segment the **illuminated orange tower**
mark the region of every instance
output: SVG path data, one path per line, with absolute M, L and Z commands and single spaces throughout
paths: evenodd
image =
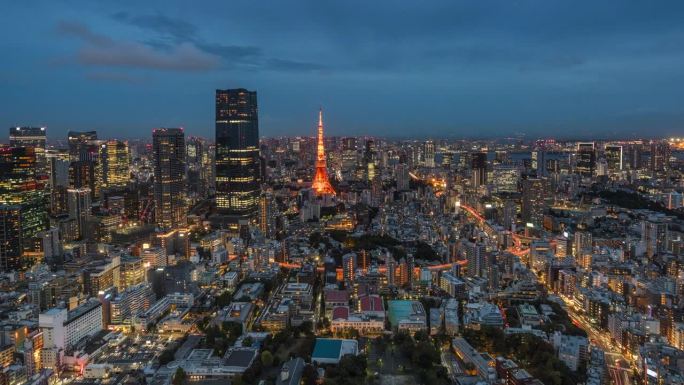
M 322 115 L 322 108 L 319 111 L 318 136 L 317 151 L 316 170 L 312 185 L 313 189 L 317 195 L 336 195 L 335 191 L 330 183 L 328 179 L 324 143 Z

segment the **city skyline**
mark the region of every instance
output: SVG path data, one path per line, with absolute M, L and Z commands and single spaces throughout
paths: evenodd
M 680 22 L 684 7 L 674 2 L 645 5 L 624 2 L 574 3 L 572 7 L 541 5 L 533 0 L 515 3 L 501 2 L 494 7 L 457 2 L 441 3 L 428 9 L 407 3 L 363 4 L 364 12 L 354 12 L 360 4 L 313 5 L 307 2 L 294 6 L 269 3 L 248 6 L 212 4 L 212 13 L 174 3 L 105 5 L 40 3 L 31 8 L 19 3 L 7 7 L 3 33 L 0 48 L 14 52 L 0 66 L 2 70 L 0 100 L 10 108 L 0 119 L 3 126 L 47 126 L 56 138 L 69 131 L 97 130 L 104 137 L 133 137 L 154 127 L 183 126 L 195 136 L 211 137 L 213 113 L 207 105 L 214 89 L 242 87 L 260 92 L 262 136 L 311 135 L 310 112 L 320 105 L 326 105 L 329 137 L 347 134 L 395 137 L 474 138 L 526 133 L 528 137 L 547 135 L 580 139 L 592 136 L 606 137 L 669 136 L 679 134 L 684 118 L 676 101 L 682 98 L 681 52 L 676 47 L 683 34 Z
M 391 385 L 684 385 L 684 132 L 683 3 L 579 0 L 569 4 L 544 0 L 490 1 L 274 2 L 101 2 L 40 0 L 3 6 L 0 72 L 0 126 L 6 123 L 0 153 L 0 385 Z

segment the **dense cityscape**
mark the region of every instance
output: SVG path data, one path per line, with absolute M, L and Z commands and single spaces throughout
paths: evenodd
M 203 1 L 157 0 L 138 1 L 34 0 L 3 2 L 0 17 L 0 279 L 0 385 L 684 385 L 684 3 L 680 0 L 636 1 L 614 0 L 486 0 Z
M 66 138 L 53 137 L 47 127 L 12 127 L 0 153 L 0 265 L 2 272 L 0 379 L 2 384 L 413 384 L 681 384 L 684 358 L 683 140 L 671 139 L 559 141 L 549 138 L 530 140 L 515 137 L 490 140 L 393 139 L 378 137 L 325 137 L 325 110 L 311 111 L 311 137 L 260 137 L 256 91 L 238 89 L 215 90 L 215 138 L 199 138 L 181 128 L 156 128 L 144 139 L 100 138 L 96 131 L 69 132 Z

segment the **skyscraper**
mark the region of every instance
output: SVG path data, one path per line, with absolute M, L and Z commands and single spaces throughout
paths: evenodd
M 327 171 L 327 164 L 325 152 L 322 116 L 322 108 L 319 112 L 318 134 L 317 147 L 317 156 L 315 173 L 312 184 L 312 188 L 317 195 L 335 195 L 335 192 L 329 181 Z
M 215 123 L 216 135 L 215 161 L 216 165 L 216 201 L 217 213 L 226 218 L 228 223 L 235 223 L 242 219 L 255 219 L 258 212 L 258 205 L 260 193 L 260 167 L 257 99 L 256 91 L 249 91 L 245 89 L 230 89 L 226 90 L 216 90 L 216 119 Z
M 363 164 L 365 172 L 365 176 L 368 181 L 373 180 L 376 174 L 375 169 L 375 148 L 374 150 L 375 144 L 372 139 L 367 139 L 365 143 L 365 147 L 363 155 Z
M 355 137 L 347 137 L 342 139 L 342 145 L 341 164 L 342 172 L 346 175 L 352 175 L 356 168 L 358 164 L 357 141 Z
M 42 176 L 48 175 L 48 170 L 46 158 L 46 127 L 11 127 L 9 137 L 10 146 L 15 147 L 31 147 L 35 148 L 36 162 L 36 169 L 37 175 Z
M 434 141 L 430 140 L 429 140 L 424 143 L 424 163 L 425 167 L 435 167 L 435 146 Z
M 89 188 L 93 196 L 95 189 L 96 181 L 95 172 L 95 164 L 91 161 L 72 161 L 69 167 L 69 187 L 74 188 Z
M 161 228 L 169 229 L 186 225 L 185 178 L 185 140 L 183 128 L 158 128 L 153 131 L 154 196 L 156 222 Z
M 128 143 L 118 140 L 108 140 L 102 147 L 102 154 L 101 158 L 103 163 L 103 178 L 107 187 L 112 188 L 121 188 L 126 186 L 130 180 L 130 163 Z
M 486 184 L 487 160 L 487 154 L 483 152 L 476 152 L 471 154 L 472 185 L 472 186 L 476 188 Z
M 584 143 L 577 143 L 577 154 L 576 171 L 583 176 L 587 177 L 591 177 L 593 175 L 596 161 L 595 146 L 594 142 L 588 142 Z
M 91 190 L 88 188 L 80 188 L 76 189 L 67 189 L 69 214 L 71 218 L 75 219 L 78 227 L 78 237 L 82 239 L 86 237 L 88 221 L 91 215 Z
M 197 137 L 189 137 L 186 143 L 187 183 L 189 198 L 196 200 L 207 196 L 209 187 L 208 183 L 209 179 L 209 175 L 212 167 L 206 167 L 206 158 L 208 154 L 208 146 L 205 140 Z
M 22 254 L 23 250 L 22 243 L 22 231 L 21 206 L 17 205 L 0 205 L 0 271 L 5 272 L 22 269 Z
M 607 162 L 608 170 L 612 172 L 618 172 L 623 170 L 623 147 L 620 145 L 606 145 L 605 148 L 604 154 Z
M 624 150 L 625 168 L 632 170 L 639 170 L 642 166 L 642 144 L 629 144 Z
M 404 164 L 398 164 L 395 168 L 395 177 L 398 191 L 404 191 L 409 190 L 410 186 L 410 178 L 409 171 L 408 167 Z
M 91 141 L 97 140 L 97 135 L 96 131 L 79 132 L 75 131 L 68 131 L 68 140 L 69 152 L 71 160 L 74 161 L 82 160 L 86 157 L 84 153 L 87 152 Z
M 669 145 L 667 141 L 652 141 L 650 147 L 650 171 L 655 172 L 663 171 L 669 168 L 669 159 L 671 155 L 670 149 Z
M 537 227 L 541 226 L 543 219 L 543 215 L 546 202 L 548 184 L 545 179 L 535 178 L 522 180 L 522 200 L 521 215 L 523 222 L 530 223 Z
M 471 277 L 480 277 L 484 275 L 486 271 L 486 249 L 484 244 L 468 241 L 463 242 L 464 255 L 467 260 L 467 274 Z
M 546 152 L 542 149 L 537 149 L 531 152 L 531 167 L 536 173 L 536 177 L 543 177 L 547 175 L 546 156 Z
M 21 268 L 29 264 L 26 258 L 28 253 L 38 251 L 40 247 L 38 233 L 46 229 L 48 221 L 47 214 L 47 208 L 42 181 L 36 177 L 36 151 L 34 147 L 20 147 L 0 146 L 0 199 L 2 230 L 0 237 L 0 268 L 6 271 Z

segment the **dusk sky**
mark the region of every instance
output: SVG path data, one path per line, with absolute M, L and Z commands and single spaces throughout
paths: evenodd
M 0 18 L 0 124 L 5 130 L 14 125 L 48 125 L 48 139 L 64 138 L 68 130 L 97 130 L 101 137 L 149 137 L 153 127 L 184 127 L 189 134 L 213 138 L 214 89 L 242 87 L 258 91 L 260 135 L 314 135 L 319 105 L 324 108 L 328 135 L 374 135 L 400 137 L 489 137 L 523 133 L 530 137 L 595 137 L 684 135 L 684 1 L 632 1 L 622 0 L 564 1 L 541 0 L 467 1 L 70 1 L 5 1 Z

